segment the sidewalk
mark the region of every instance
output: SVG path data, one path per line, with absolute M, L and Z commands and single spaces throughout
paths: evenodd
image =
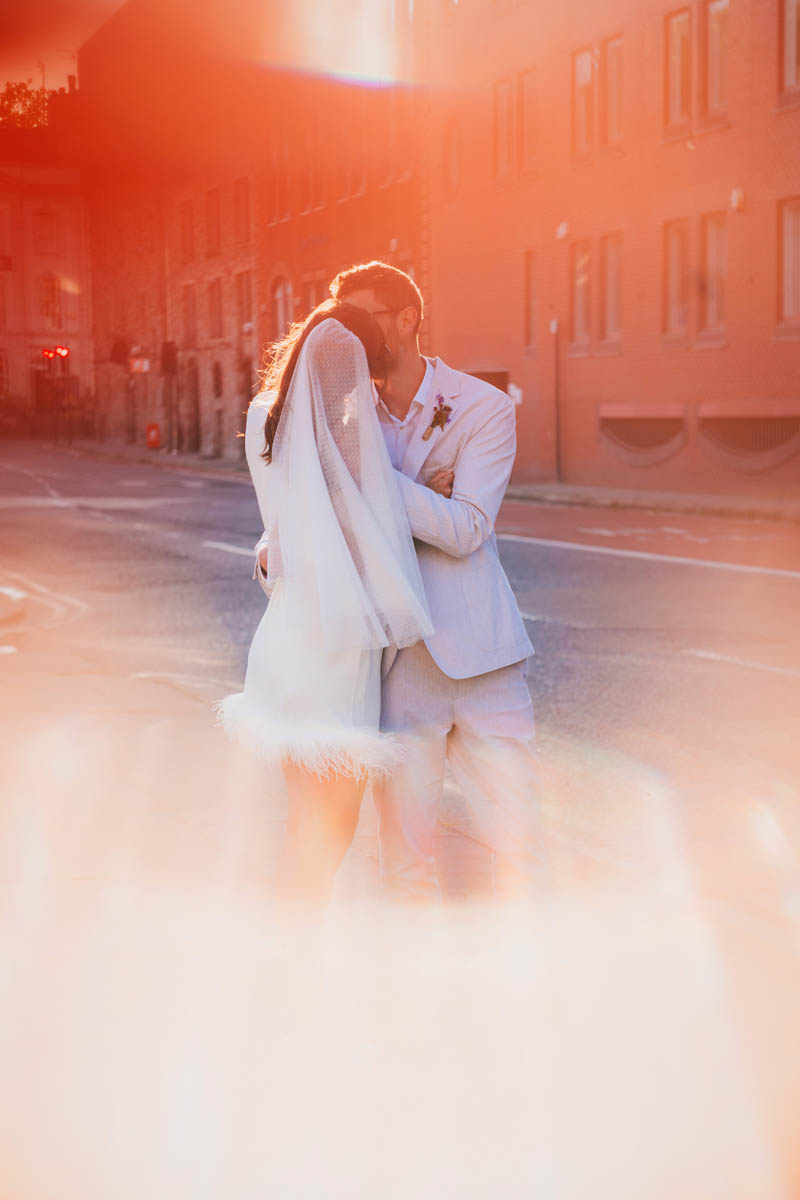
M 696 493 L 599 487 L 549 481 L 535 484 L 511 484 L 506 495 L 506 499 L 544 506 L 632 509 L 780 521 L 800 524 L 800 488 L 795 496 L 762 497 L 715 493 Z M 99 442 L 86 439 L 75 439 L 71 445 L 52 443 L 53 450 L 122 463 L 141 464 L 205 474 L 231 481 L 249 483 L 249 475 L 244 458 L 239 462 L 184 453 L 169 453 L 165 450 L 150 450 L 142 445 L 129 445 L 120 441 Z

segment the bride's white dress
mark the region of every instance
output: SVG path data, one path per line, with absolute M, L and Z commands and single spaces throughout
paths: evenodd
M 263 461 L 264 425 L 271 397 L 261 393 L 249 406 L 245 437 L 246 455 L 269 543 L 268 604 L 251 644 L 243 691 L 222 700 L 218 714 L 226 733 L 273 766 L 289 760 L 317 774 L 379 775 L 391 771 L 400 760 L 400 748 L 391 736 L 379 733 L 381 654 L 387 644 L 408 645 L 430 634 L 432 629 L 408 523 L 380 429 L 364 349 L 359 340 L 334 319 L 326 319 L 309 334 L 298 361 L 278 427 L 271 465 Z

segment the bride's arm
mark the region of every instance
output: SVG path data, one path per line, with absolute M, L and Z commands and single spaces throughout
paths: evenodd
M 465 557 L 477 550 L 491 534 L 510 478 L 516 452 L 515 412 L 510 399 L 508 405 L 492 413 L 490 419 L 469 438 L 459 455 L 450 499 L 396 471 L 396 476 L 406 508 L 413 536 L 456 557 Z

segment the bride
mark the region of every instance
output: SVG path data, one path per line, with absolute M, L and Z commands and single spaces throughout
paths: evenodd
M 226 733 L 270 765 L 282 767 L 288 791 L 288 829 L 280 867 L 280 884 L 285 893 L 317 900 L 326 896 L 355 832 L 362 797 L 368 780 L 390 773 L 400 760 L 400 749 L 391 735 L 379 733 L 381 653 L 386 645 L 408 646 L 431 634 L 432 628 L 408 522 L 375 410 L 372 378 L 382 378 L 388 354 L 378 325 L 368 312 L 331 299 L 321 304 L 274 348 L 263 391 L 249 405 L 244 446 L 269 544 L 266 590 L 271 598 L 251 644 L 243 692 L 222 699 L 218 714 Z

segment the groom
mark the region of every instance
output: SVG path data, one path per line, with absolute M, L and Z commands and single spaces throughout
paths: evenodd
M 527 684 L 527 658 L 533 651 L 511 589 L 497 555 L 494 524 L 507 487 L 516 451 L 515 412 L 509 396 L 490 385 L 419 354 L 418 336 L 423 314 L 423 298 L 412 279 L 394 266 L 375 261 L 342 272 L 331 282 L 331 295 L 369 311 L 381 327 L 392 361 L 376 409 L 408 514 L 435 631 L 425 642 L 399 650 L 390 646 L 383 655 L 381 728 L 398 736 L 408 749 L 404 766 L 374 790 L 379 823 L 381 873 L 387 887 L 399 897 L 424 898 L 437 892 L 433 844 L 447 762 L 471 807 L 475 835 L 492 853 L 494 889 L 514 894 L 524 890 L 542 857 L 535 779 L 533 710 Z

